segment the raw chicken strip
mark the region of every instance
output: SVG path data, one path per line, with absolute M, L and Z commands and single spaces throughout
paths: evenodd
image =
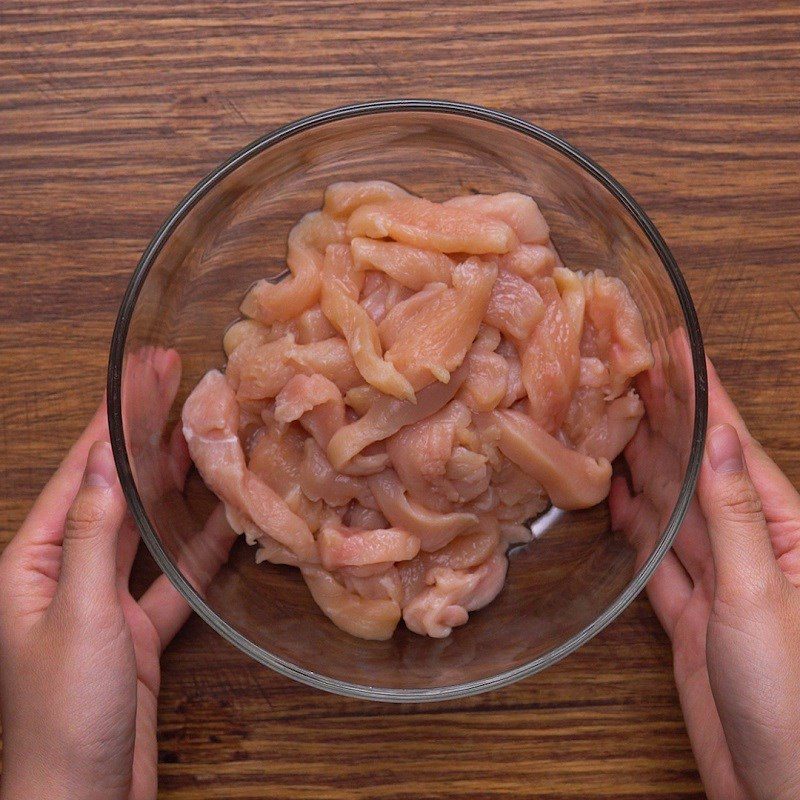
M 398 242 L 416 247 L 448 253 L 486 254 L 507 252 L 517 245 L 517 239 L 512 228 L 500 220 L 488 218 L 474 211 L 432 202 L 422 198 L 411 197 L 376 205 L 362 205 L 350 217 L 347 224 L 347 235 L 351 237 L 368 237 L 374 239 L 391 238 Z
M 212 369 L 201 380 L 187 399 L 182 412 L 183 430 L 191 456 L 206 484 L 224 502 L 247 515 L 257 527 L 294 552 L 303 560 L 313 562 L 316 558 L 316 545 L 308 526 L 302 519 L 292 512 L 278 494 L 247 468 L 242 448 L 237 435 L 239 413 L 234 394 L 221 372 Z
M 323 211 L 333 217 L 346 218 L 350 216 L 355 209 L 362 205 L 368 204 L 372 205 L 399 199 L 410 197 L 409 193 L 392 182 L 376 180 L 374 181 L 354 182 L 344 181 L 331 184 L 325 189 Z
M 385 359 L 397 368 L 417 390 L 428 384 L 433 379 L 446 383 L 454 370 L 461 365 L 478 331 L 487 308 L 497 273 L 496 264 L 471 258 L 455 267 L 453 274 L 453 287 L 440 292 L 421 307 L 397 332 L 394 344 L 386 351 Z
M 337 627 L 354 636 L 369 640 L 385 640 L 390 638 L 401 616 L 400 606 L 396 601 L 387 599 L 366 599 L 353 592 L 349 591 L 328 572 L 320 568 L 302 567 L 301 573 L 315 601 L 322 611 Z
M 486 520 L 484 529 L 457 537 L 434 552 L 420 552 L 414 559 L 397 565 L 403 591 L 401 605 L 405 606 L 433 582 L 428 580 L 428 572 L 437 567 L 448 567 L 455 570 L 467 570 L 478 566 L 486 561 L 493 555 L 500 541 L 500 526 L 490 520 Z
M 418 291 L 424 288 L 427 284 L 436 282 L 449 284 L 455 262 L 445 254 L 436 251 L 426 250 L 392 242 L 378 241 L 365 238 L 354 238 L 351 242 L 352 255 L 357 268 L 364 270 L 379 270 L 411 290 Z
M 612 381 L 609 390 L 611 396 L 618 396 L 626 387 L 629 379 L 653 366 L 653 354 L 645 333 L 642 317 L 626 287 L 619 279 L 607 276 L 602 271 L 598 270 L 585 277 L 583 282 L 586 296 L 586 319 L 591 328 L 591 336 L 596 353 L 609 367 Z
M 475 419 L 478 425 L 491 435 L 496 436 L 500 450 L 511 460 L 543 487 L 557 507 L 568 510 L 590 507 L 598 503 L 607 496 L 610 487 L 611 465 L 606 459 L 594 459 L 571 450 L 551 436 L 532 419 L 523 413 L 512 410 L 502 410 Z
M 255 347 L 272 340 L 270 329 L 255 320 L 246 319 L 237 321 L 228 327 L 223 338 L 223 346 L 226 356 L 230 356 L 235 349 L 243 345 Z
M 485 315 L 485 322 L 511 337 L 521 340 L 527 340 L 533 329 L 544 316 L 545 308 L 542 299 L 534 287 L 518 275 L 499 269 Z
M 387 313 L 383 316 L 378 326 L 378 331 L 382 346 L 386 349 L 390 348 L 399 338 L 405 324 L 424 307 L 438 298 L 447 290 L 447 285 L 443 283 L 432 283 L 396 305 Z
M 487 488 L 490 478 L 490 470 L 483 455 L 472 453 L 473 459 L 467 466 L 466 475 L 459 475 L 459 481 L 450 480 L 449 473 L 450 463 L 455 454 L 458 431 L 466 429 L 470 425 L 471 415 L 466 406 L 458 400 L 454 400 L 442 410 L 402 429 L 387 441 L 387 452 L 398 477 L 414 499 L 434 510 L 447 512 L 454 504 L 471 501 Z
M 579 451 L 598 458 L 602 457 L 612 461 L 621 453 L 627 443 L 632 439 L 640 421 L 644 415 L 644 404 L 633 390 L 615 399 L 608 401 L 603 390 L 587 387 L 580 387 L 574 397 L 564 424 L 564 431 Z
M 516 402 L 525 396 L 526 392 L 522 380 L 520 359 L 516 345 L 511 341 L 503 339 L 497 347 L 497 353 L 505 359 L 508 369 L 505 394 L 500 403 L 501 407 L 510 407 Z
M 535 202 L 531 197 L 516 192 L 508 192 L 495 195 L 467 195 L 454 197 L 443 204 L 448 207 L 455 207 L 468 210 L 482 217 L 486 216 L 506 223 L 514 232 L 520 243 L 546 245 L 549 241 L 549 227 Z
M 332 438 L 328 447 L 328 457 L 334 467 L 341 470 L 352 459 L 371 444 L 381 441 L 396 433 L 404 426 L 412 424 L 438 411 L 452 399 L 466 376 L 466 370 L 459 368 L 451 376 L 447 384 L 435 383 L 418 392 L 416 404 L 383 395 L 373 403 L 365 415 L 356 421 L 340 429 Z
M 396 305 L 412 296 L 412 292 L 392 278 L 377 272 L 370 271 L 365 274 L 364 286 L 361 293 L 360 304 L 377 326 Z
M 345 392 L 361 383 L 363 379 L 356 366 L 346 341 L 338 336 L 303 345 L 297 344 L 289 350 L 287 359 L 289 364 L 300 373 L 308 375 L 319 374 L 333 382 L 341 391 Z
M 429 509 L 407 497 L 405 487 L 392 470 L 387 470 L 368 479 L 371 492 L 385 517 L 394 526 L 414 534 L 419 537 L 422 549 L 429 552 L 440 549 L 457 536 L 475 527 L 479 521 L 475 514 L 460 512 L 442 513 Z
M 363 275 L 355 270 L 348 247 L 342 246 L 330 246 L 326 252 L 322 283 L 322 309 L 329 320 L 346 339 L 357 367 L 366 381 L 380 390 L 400 399 L 410 400 L 414 398 L 414 391 L 406 378 L 398 372 L 396 368 L 382 358 L 382 349 L 375 324 L 357 300 Z
M 546 277 L 551 275 L 553 270 L 559 262 L 557 255 L 552 245 L 528 244 L 520 244 L 510 252 L 499 257 L 498 262 L 499 269 L 506 270 L 527 280 L 531 280 L 538 277 Z
M 226 376 L 233 387 L 239 400 L 263 400 L 275 397 L 294 373 L 293 367 L 288 363 L 288 359 L 294 348 L 294 341 L 291 335 L 287 335 L 277 340 L 254 346 L 252 339 L 248 340 L 235 349 L 230 355 L 226 369 Z
M 309 376 L 297 375 L 290 379 L 276 396 L 274 415 L 277 422 L 285 424 L 297 420 L 307 432 L 313 436 L 322 449 L 326 448 L 333 434 L 345 424 L 345 411 L 344 402 L 340 391 L 331 381 L 319 374 Z
M 537 287 L 546 305 L 545 316 L 536 327 L 527 342 L 517 342 L 520 352 L 521 378 L 529 399 L 531 416 L 547 431 L 553 433 L 559 428 L 578 383 L 580 358 L 579 345 L 581 332 L 576 330 L 572 323 L 572 311 L 558 292 L 554 279 L 546 278 L 537 281 Z
M 318 210 L 305 215 L 291 230 L 288 237 L 287 264 L 292 277 L 276 282 L 260 280 L 250 289 L 241 305 L 241 313 L 266 324 L 278 321 L 290 320 L 318 302 L 320 294 L 320 277 L 325 249 L 329 244 L 346 241 L 344 225 Z
M 308 439 L 305 444 L 305 453 L 299 472 L 298 480 L 304 494 L 312 501 L 322 500 L 331 507 L 341 507 L 356 499 L 364 504 L 373 505 L 374 503 L 364 478 L 340 473 L 332 467 L 324 452 L 313 439 Z
M 502 589 L 507 569 L 507 557 L 498 551 L 485 562 L 472 570 L 457 570 L 446 567 L 436 567 L 428 573 L 433 584 L 421 592 L 403 608 L 403 618 L 408 628 L 414 632 L 437 638 L 443 638 L 450 635 L 452 628 L 464 624 L 468 619 L 468 612 L 481 608 L 493 600 Z
M 342 526 L 325 527 L 320 531 L 317 541 L 323 567 L 331 571 L 344 567 L 361 566 L 407 561 L 416 556 L 420 548 L 420 541 L 418 537 L 396 528 L 369 530 L 359 530 Z
M 468 373 L 458 396 L 472 412 L 480 412 L 491 411 L 503 401 L 507 393 L 509 374 L 509 364 L 506 358 L 496 351 L 502 341 L 497 329 L 483 325 L 479 334 L 465 359 Z
M 329 339 L 336 336 L 337 333 L 324 314 L 319 306 L 315 305 L 301 314 L 297 321 L 296 329 L 296 339 L 298 344 L 303 345 L 314 343 Z

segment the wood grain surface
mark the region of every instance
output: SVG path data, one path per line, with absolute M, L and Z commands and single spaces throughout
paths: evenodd
M 796 483 L 800 477 L 800 371 L 797 360 L 800 331 L 800 6 L 796 3 L 525 0 L 450 2 L 303 2 L 296 0 L 200 2 L 0 0 L 0 482 L 1 544 L 10 539 L 37 493 L 102 396 L 108 343 L 119 299 L 145 243 L 186 190 L 232 151 L 279 124 L 332 105 L 382 97 L 423 96 L 476 102 L 511 112 L 560 134 L 596 158 L 642 202 L 671 245 L 695 298 L 710 353 L 753 429 Z M 330 696 L 290 682 L 247 659 L 194 618 L 166 653 L 160 711 L 161 798 L 200 798 L 682 798 L 703 798 L 672 682 L 669 647 L 645 599 L 640 598 L 612 627 L 554 669 L 496 693 L 435 706 L 384 706 Z M 136 580 L 156 574 L 149 556 L 140 552 Z

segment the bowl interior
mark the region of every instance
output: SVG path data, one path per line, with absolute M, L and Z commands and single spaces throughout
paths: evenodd
M 289 675 L 330 689 L 385 699 L 425 699 L 481 690 L 547 666 L 601 628 L 632 599 L 671 540 L 693 486 L 704 402 L 696 404 L 701 348 L 691 305 L 676 269 L 672 275 L 651 238 L 620 197 L 566 151 L 487 112 L 461 113 L 424 103 L 421 107 L 335 115 L 257 143 L 197 190 L 155 239 L 138 268 L 120 315 L 110 369 L 113 438 L 124 486 L 148 545 L 160 563 L 208 621 L 251 655 Z M 321 614 L 295 569 L 254 563 L 254 552 L 242 539 L 233 544 L 229 559 L 217 572 L 195 564 L 213 531 L 216 501 L 193 469 L 182 492 L 173 487 L 168 444 L 185 398 L 207 369 L 223 365 L 222 333 L 233 320 L 246 289 L 257 279 L 284 271 L 287 232 L 301 215 L 320 206 L 324 187 L 335 180 L 387 179 L 435 201 L 461 193 L 517 191 L 532 195 L 543 209 L 562 260 L 570 269 L 602 269 L 625 280 L 639 306 L 656 353 L 656 366 L 639 382 L 649 415 L 628 475 L 637 491 L 647 491 L 651 514 L 635 520 L 652 559 L 636 559 L 624 535 L 612 531 L 633 524 L 616 508 L 614 525 L 607 504 L 582 512 L 551 511 L 535 523 L 533 543 L 512 553 L 506 586 L 497 599 L 444 641 L 418 637 L 401 626 L 389 642 L 366 642 L 341 632 Z M 178 352 L 181 374 L 165 373 L 165 349 Z

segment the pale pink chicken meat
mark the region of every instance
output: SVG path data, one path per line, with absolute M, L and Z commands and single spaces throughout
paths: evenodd
M 290 549 L 302 559 L 313 562 L 316 557 L 316 544 L 307 523 L 291 511 L 284 501 L 275 491 L 248 468 L 237 433 L 239 412 L 234 393 L 220 371 L 212 370 L 200 381 L 184 404 L 182 415 L 183 431 L 191 457 L 210 489 L 224 502 L 248 517 L 256 527 Z
M 500 269 L 497 275 L 485 315 L 486 323 L 498 329 L 501 333 L 519 340 L 527 340 L 533 330 L 544 315 L 545 307 L 541 297 L 534 287 L 524 279 L 513 273 Z
M 348 247 L 342 246 L 330 246 L 326 253 L 323 270 L 321 307 L 326 316 L 346 339 L 357 367 L 367 383 L 386 393 L 398 398 L 408 400 L 414 398 L 414 391 L 409 382 L 393 365 L 382 358 L 383 353 L 375 323 L 359 303 L 357 298 L 363 281 L 363 274 L 355 270 Z
M 400 243 L 444 253 L 462 253 L 478 255 L 509 252 L 517 243 L 517 238 L 512 228 L 504 222 L 469 209 L 464 209 L 431 202 L 422 198 L 411 197 L 374 205 L 362 205 L 348 218 L 347 235 L 353 238 L 362 237 L 377 239 L 391 238 Z
M 441 512 L 428 508 L 406 496 L 406 488 L 398 478 L 396 473 L 390 469 L 369 478 L 369 487 L 375 500 L 386 519 L 394 526 L 415 534 L 420 540 L 422 549 L 429 552 L 438 550 L 446 545 L 454 538 L 475 527 L 478 523 L 478 518 L 474 513 L 456 512 Z
M 287 252 L 287 265 L 291 273 L 290 278 L 277 282 L 262 279 L 250 289 L 242 303 L 241 310 L 244 315 L 266 323 L 289 320 L 297 316 L 318 302 L 320 294 L 320 277 L 325 249 L 328 245 L 346 241 L 344 224 L 317 210 L 306 215 L 289 232 Z
M 335 218 L 348 218 L 359 206 L 367 204 L 373 205 L 412 196 L 396 184 L 386 181 L 374 180 L 372 181 L 355 182 L 345 181 L 331 184 L 325 189 L 323 212 Z
M 429 298 L 397 331 L 395 341 L 386 351 L 385 359 L 397 368 L 417 390 L 434 380 L 447 383 L 451 373 L 461 365 L 479 329 L 489 302 L 497 271 L 494 263 L 471 258 L 457 266 L 453 272 L 453 286 L 444 290 Z
M 551 240 L 549 227 L 534 200 L 521 194 L 471 195 L 433 204 L 385 181 L 333 183 L 325 192 L 323 210 L 305 215 L 289 234 L 286 279 L 259 282 L 246 294 L 240 319 L 224 331 L 225 373 L 210 370 L 183 404 L 183 429 L 191 457 L 209 489 L 221 499 L 230 525 L 256 547 L 256 561 L 299 568 L 318 607 L 341 630 L 364 639 L 388 640 L 401 620 L 414 633 L 442 638 L 495 598 L 505 582 L 510 546 L 531 543 L 531 522 L 551 505 L 572 511 L 601 503 L 609 493 L 612 462 L 632 440 L 646 411 L 636 389 L 647 390 L 653 356 L 640 312 L 624 283 L 601 272 L 577 273 L 565 268 Z
M 445 202 L 444 206 L 464 209 L 485 217 L 499 220 L 507 224 L 515 233 L 519 243 L 546 245 L 549 241 L 549 227 L 537 205 L 531 197 L 515 192 L 507 192 L 496 195 L 467 195 L 455 197 Z
M 323 527 L 317 538 L 317 542 L 323 567 L 331 571 L 344 567 L 355 567 L 408 561 L 418 554 L 420 547 L 419 537 L 397 528 L 362 530 L 339 525 Z
M 455 265 L 453 259 L 442 253 L 401 244 L 364 238 L 354 238 L 351 243 L 351 251 L 356 266 L 363 270 L 378 270 L 413 291 L 419 291 L 430 283 L 450 283 L 452 271 Z

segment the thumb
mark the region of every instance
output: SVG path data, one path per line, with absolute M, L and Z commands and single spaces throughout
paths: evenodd
M 104 441 L 96 441 L 90 449 L 81 485 L 66 517 L 62 550 L 62 560 L 58 591 L 71 601 L 82 605 L 116 599 L 116 576 L 115 567 L 118 531 L 125 513 L 125 501 L 118 482 L 110 444 Z
M 761 594 L 780 584 L 781 574 L 773 550 L 759 495 L 750 477 L 737 431 L 731 424 L 720 424 L 709 431 L 698 487 L 698 497 L 707 523 L 715 571 L 716 595 L 735 600 L 754 593 Z

